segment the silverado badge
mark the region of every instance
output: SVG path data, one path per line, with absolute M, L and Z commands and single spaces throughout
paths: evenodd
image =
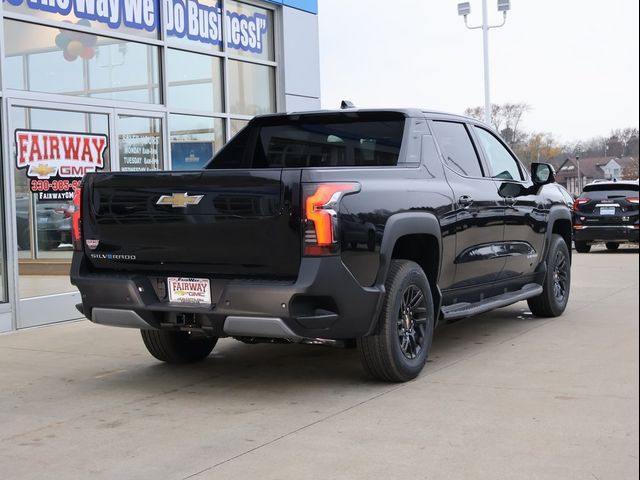
M 159 205 L 169 205 L 175 208 L 185 208 L 189 205 L 198 205 L 204 196 L 202 195 L 197 195 L 191 196 L 187 193 L 180 194 L 176 193 L 171 194 L 173 195 L 164 195 L 160 197 L 156 204 Z

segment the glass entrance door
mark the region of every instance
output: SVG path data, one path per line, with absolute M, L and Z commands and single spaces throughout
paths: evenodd
M 13 177 L 12 184 L 16 233 L 14 243 L 17 256 L 19 312 L 18 327 L 22 328 L 68 320 L 82 317 L 74 307 L 80 300 L 78 290 L 69 282 L 69 271 L 72 253 L 71 220 L 73 191 L 85 173 L 96 171 L 109 171 L 112 161 L 110 143 L 113 115 L 110 109 L 72 109 L 69 105 L 54 106 L 15 101 L 9 103 L 9 120 Z

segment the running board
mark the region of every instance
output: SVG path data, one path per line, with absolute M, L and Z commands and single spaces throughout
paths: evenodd
M 487 312 L 497 308 L 504 307 L 523 300 L 538 296 L 543 293 L 543 287 L 538 284 L 531 283 L 524 286 L 518 291 L 506 293 L 492 297 L 486 299 L 476 303 L 458 303 L 453 305 L 441 307 L 444 321 L 452 321 Z

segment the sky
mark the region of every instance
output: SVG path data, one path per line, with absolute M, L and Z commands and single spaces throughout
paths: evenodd
M 614 128 L 639 127 L 639 16 L 637 0 L 512 0 L 505 26 L 489 31 L 491 103 L 526 102 L 531 108 L 522 121 L 527 131 L 550 132 L 560 141 L 568 142 L 608 135 Z M 319 26 L 322 108 L 338 108 L 342 99 L 352 100 L 358 107 L 419 107 L 462 114 L 467 107 L 484 105 L 482 31 L 465 29 L 463 18 L 457 15 L 457 0 L 319 0 Z M 481 24 L 482 0 L 471 0 L 470 26 Z M 488 0 L 490 24 L 501 23 L 496 0 Z

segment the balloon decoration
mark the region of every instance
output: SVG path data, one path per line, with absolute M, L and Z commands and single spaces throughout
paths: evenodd
M 56 45 L 62 50 L 64 59 L 70 62 L 74 61 L 79 57 L 85 60 L 90 60 L 95 56 L 96 52 L 95 48 L 97 41 L 96 36 L 80 32 L 71 31 L 60 29 L 60 33 L 55 38 Z M 85 19 L 81 19 L 76 24 L 87 27 L 91 26 L 90 22 Z M 73 23 L 67 20 L 66 23 Z

